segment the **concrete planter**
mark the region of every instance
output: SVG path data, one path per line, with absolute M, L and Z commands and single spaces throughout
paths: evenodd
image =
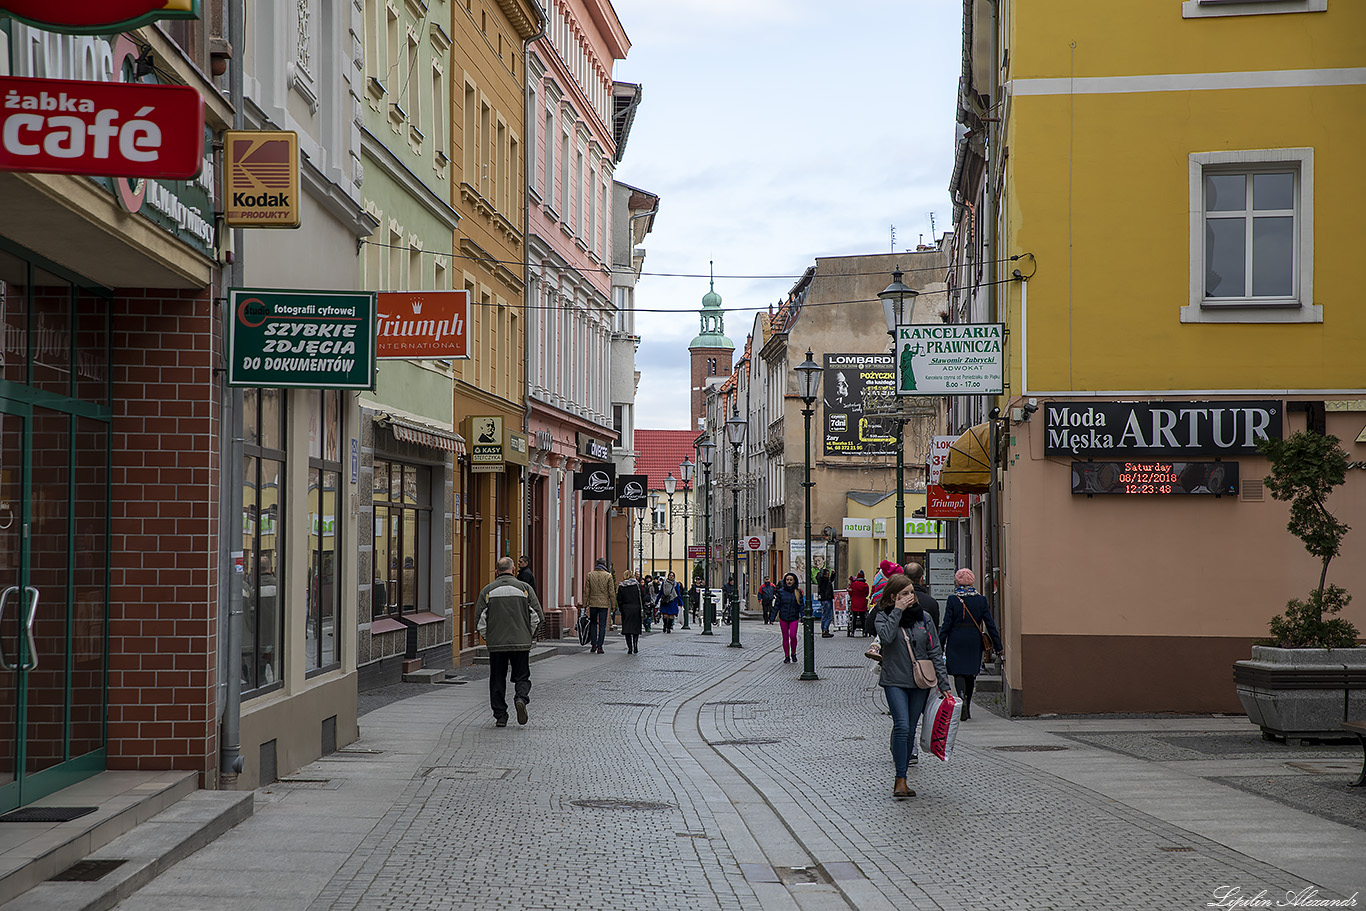
M 1234 663 L 1234 677 L 1238 696 L 1250 720 L 1261 727 L 1264 736 L 1284 738 L 1293 745 L 1304 739 L 1349 739 L 1351 735 L 1341 729 L 1344 721 L 1366 719 L 1366 648 L 1328 649 L 1288 649 L 1254 645 L 1251 659 Z

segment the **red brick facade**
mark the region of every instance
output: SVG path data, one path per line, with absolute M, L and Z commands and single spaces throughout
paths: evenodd
M 690 412 L 691 425 L 687 429 L 695 434 L 699 432 L 699 420 L 705 417 L 705 388 L 707 379 L 712 376 L 724 378 L 732 374 L 734 351 L 730 348 L 690 348 L 691 361 Z
M 221 315 L 210 291 L 122 290 L 113 303 L 113 444 L 108 767 L 112 769 L 176 769 L 200 771 L 203 786 L 214 787 L 217 764 L 216 682 L 218 618 L 217 596 L 220 444 L 220 402 L 215 367 L 221 364 Z

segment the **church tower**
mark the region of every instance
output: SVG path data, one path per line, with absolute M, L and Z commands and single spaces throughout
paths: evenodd
M 700 420 L 705 416 L 705 389 L 713 377 L 719 383 L 733 371 L 734 343 L 724 335 L 724 321 L 721 296 L 714 291 L 714 274 L 710 284 L 710 289 L 702 298 L 702 308 L 700 312 L 700 334 L 692 340 L 689 347 L 691 358 L 691 430 L 698 431 Z

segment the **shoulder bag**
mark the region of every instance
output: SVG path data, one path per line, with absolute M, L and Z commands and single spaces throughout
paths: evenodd
M 982 623 L 976 620 L 967 608 L 966 601 L 961 596 L 957 596 L 963 609 L 964 617 L 975 626 L 981 638 L 983 653 L 983 660 L 990 663 L 994 657 L 994 646 Z
M 925 658 L 916 658 L 909 636 L 903 627 L 901 631 L 911 659 L 914 684 L 921 689 L 934 689 L 937 685 L 937 675 L 932 660 Z

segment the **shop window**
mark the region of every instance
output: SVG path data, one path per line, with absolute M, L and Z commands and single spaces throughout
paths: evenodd
M 339 639 L 341 608 L 340 562 L 342 475 L 341 455 L 342 419 L 342 393 L 337 390 L 313 390 L 309 392 L 308 547 L 308 582 L 305 645 L 305 672 L 331 668 L 339 662 Z
M 242 587 L 243 637 L 241 651 L 241 687 L 244 695 L 253 695 L 278 687 L 283 675 L 283 594 L 287 590 L 281 577 L 283 566 L 280 532 L 283 527 L 285 465 L 284 390 L 274 389 L 245 389 L 244 393 L 243 420 Z
M 372 498 L 374 509 L 374 553 L 372 587 L 372 618 L 376 619 L 387 613 L 409 613 L 429 610 L 428 583 L 430 572 L 427 559 L 430 528 L 430 470 L 424 467 L 376 458 Z

